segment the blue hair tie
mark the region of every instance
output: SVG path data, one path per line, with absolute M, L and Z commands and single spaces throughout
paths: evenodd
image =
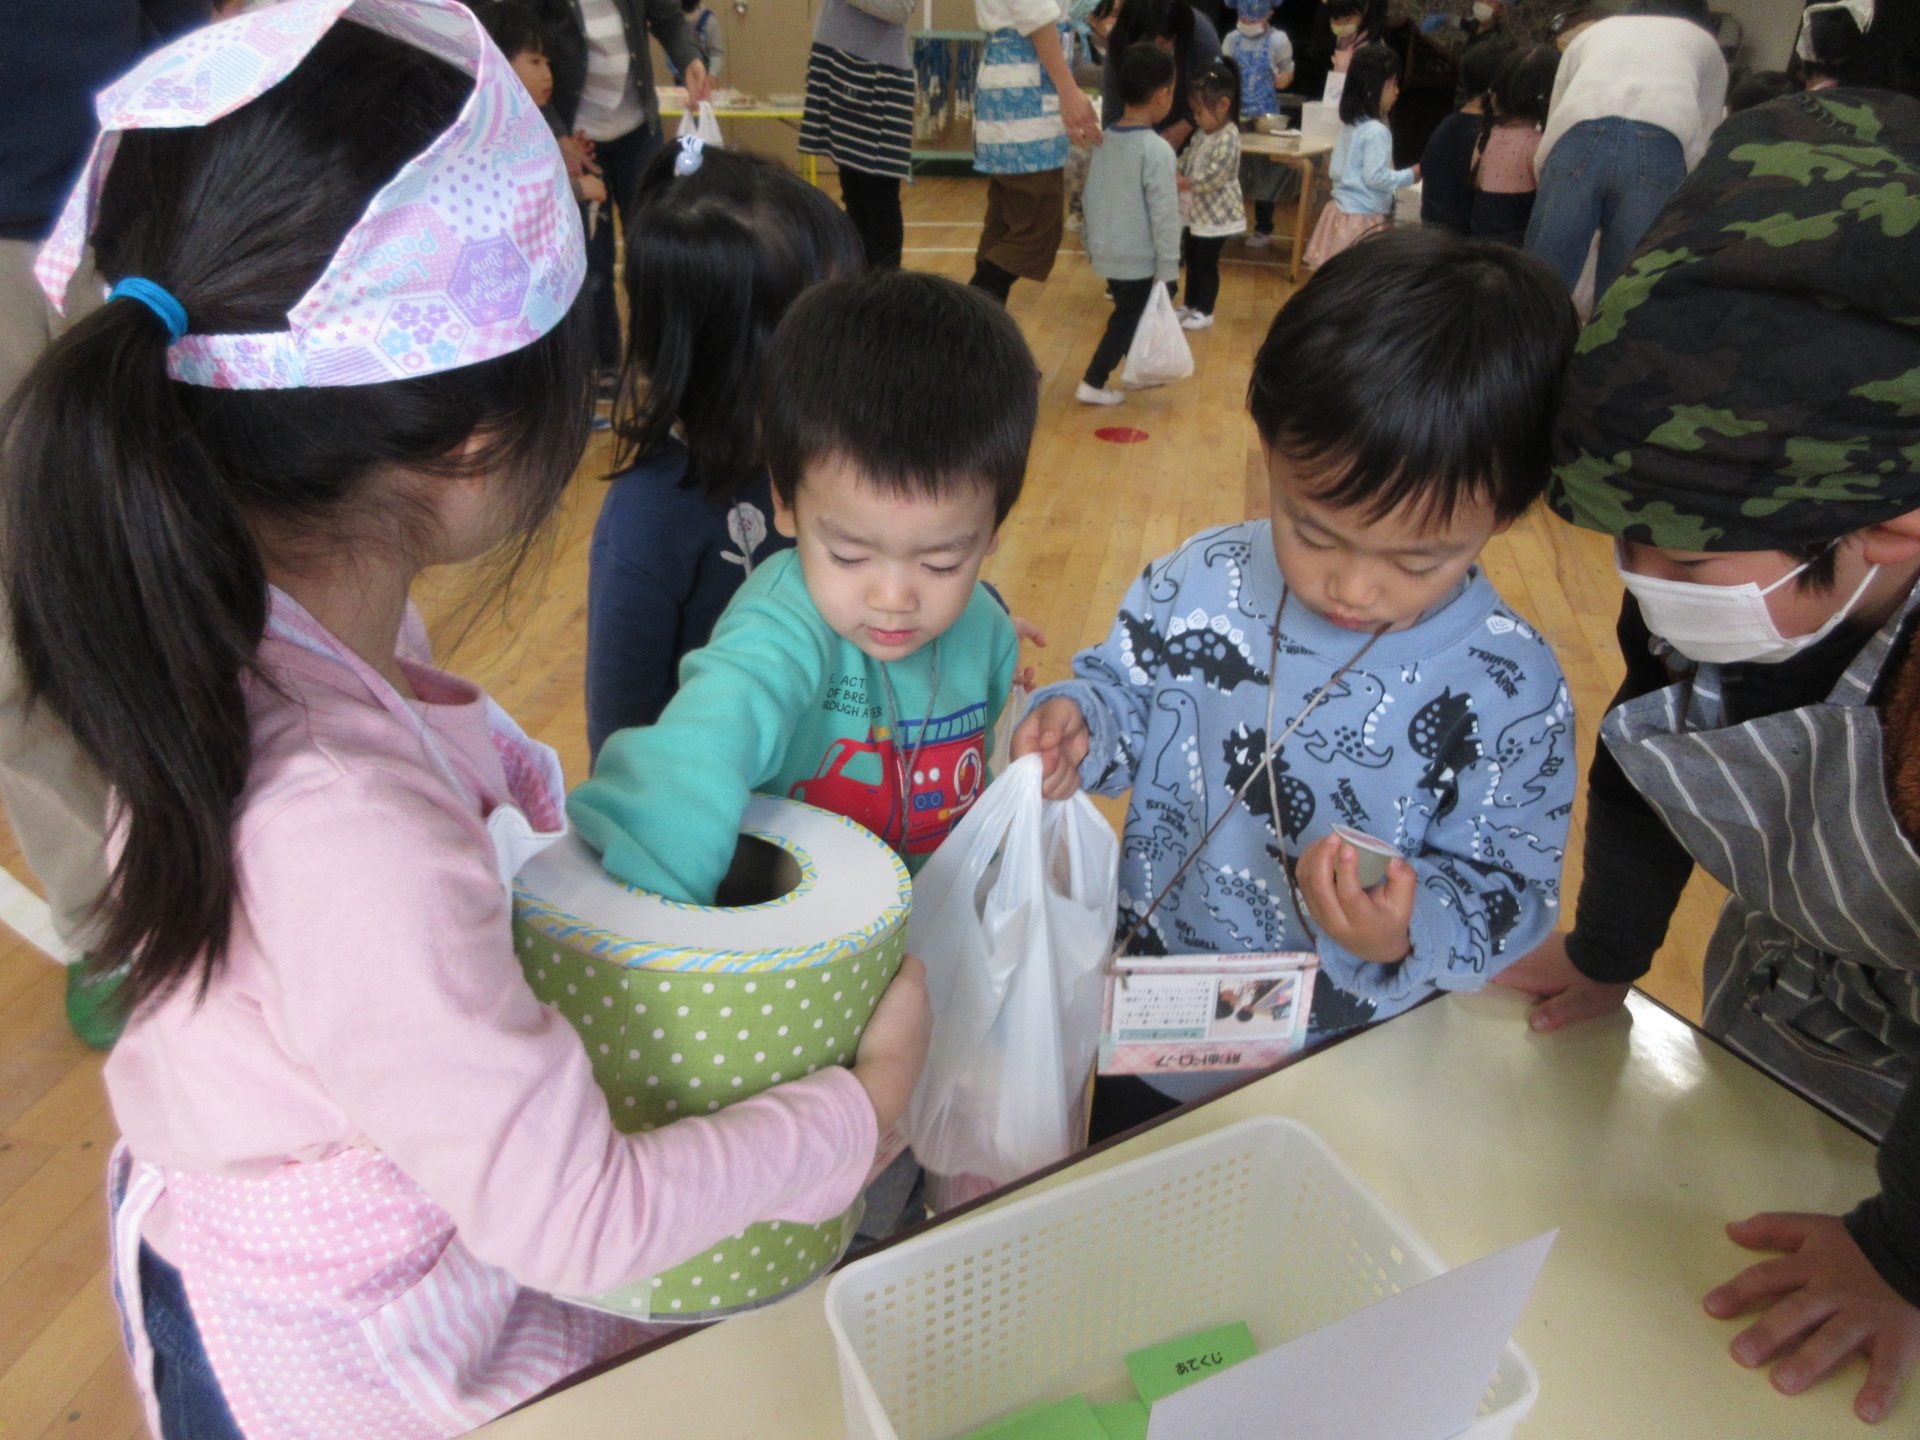
M 676 156 L 673 167 L 676 175 L 684 177 L 696 173 L 703 165 L 705 141 L 697 135 L 690 134 L 679 137 L 680 154 Z
M 182 304 L 162 286 L 143 277 L 127 277 L 115 284 L 108 296 L 109 301 L 124 297 L 134 300 L 146 306 L 167 327 L 169 347 L 185 337 L 188 332 L 188 316 Z

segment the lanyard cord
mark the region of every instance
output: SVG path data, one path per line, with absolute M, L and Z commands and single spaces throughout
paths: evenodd
M 905 756 L 903 767 L 894 778 L 901 805 L 899 840 L 900 851 L 906 851 L 910 830 L 912 778 L 916 770 L 937 705 L 940 680 L 938 638 L 932 641 L 930 687 L 928 709 L 911 752 L 905 752 L 897 698 L 892 684 L 888 662 L 879 661 L 881 678 L 887 706 L 887 719 L 890 730 L 897 738 L 896 753 Z
M 1303 707 L 1277 738 L 1270 739 L 1259 764 L 1245 779 L 1219 815 L 1139 919 L 1110 952 L 1107 970 L 1112 974 L 1126 949 L 1144 932 L 1151 919 L 1254 783 L 1264 773 L 1267 778 L 1274 830 L 1282 856 L 1282 870 L 1303 926 L 1309 925 L 1294 880 L 1293 864 L 1287 853 L 1273 765 L 1284 743 L 1309 717 L 1337 684 L 1368 652 L 1386 630 L 1384 626 L 1374 632 L 1308 699 Z M 1277 662 L 1280 621 L 1290 592 L 1285 586 L 1272 624 L 1266 728 L 1271 732 L 1277 685 Z

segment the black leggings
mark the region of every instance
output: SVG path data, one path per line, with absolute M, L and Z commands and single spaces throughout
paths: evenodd
M 1189 234 L 1188 239 L 1185 303 L 1193 310 L 1210 316 L 1214 311 L 1219 289 L 1219 262 L 1227 237 L 1199 237 Z
M 901 261 L 904 237 L 899 177 L 872 174 L 842 167 L 839 172 L 842 202 L 862 240 L 869 267 L 874 269 L 897 267 Z
M 1085 382 L 1096 389 L 1104 388 L 1111 373 L 1127 353 L 1156 282 L 1150 278 L 1135 280 L 1111 280 L 1107 283 L 1115 301 L 1107 326 L 1084 376 Z

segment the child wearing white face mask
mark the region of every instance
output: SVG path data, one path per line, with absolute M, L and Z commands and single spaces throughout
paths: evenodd
M 1696 863 L 1731 892 L 1704 958 L 1704 1030 L 1879 1141 L 1880 1192 L 1844 1215 L 1758 1213 L 1726 1228 L 1757 1262 L 1702 1297 L 1708 1314 L 1742 1323 L 1728 1339 L 1739 1364 L 1771 1368 L 1774 1388 L 1796 1396 L 1860 1353 L 1870 1357 L 1853 1408 L 1866 1421 L 1886 1419 L 1920 1351 L 1920 953 L 1920 650 L 1920 465 L 1912 422 L 1920 392 L 1920 284 L 1909 241 L 1864 218 L 1824 228 L 1854 197 L 1920 165 L 1920 108 L 1908 97 L 1865 89 L 1754 108 L 1727 119 L 1599 308 L 1565 379 L 1549 499 L 1565 519 L 1615 537 L 1628 595 L 1618 628 L 1627 671 L 1589 777 L 1584 876 L 1572 933 L 1549 941 L 1499 978 L 1542 997 L 1530 1022 L 1541 1031 L 1613 1009 L 1647 967 Z M 1784 190 L 1755 156 L 1844 144 L 1849 163 Z M 1900 31 L 1892 27 L 1881 43 L 1900 62 Z

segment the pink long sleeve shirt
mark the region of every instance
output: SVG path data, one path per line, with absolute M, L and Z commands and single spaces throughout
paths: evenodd
M 406 720 L 385 707 L 353 668 L 270 636 L 259 655 L 274 685 L 253 688 L 254 763 L 236 818 L 237 903 L 230 954 L 201 1002 L 190 985 L 135 1017 L 106 1066 L 111 1105 L 134 1157 L 165 1172 L 257 1177 L 357 1147 L 381 1152 L 453 1218 L 459 1238 L 475 1256 L 538 1290 L 593 1294 L 670 1266 L 759 1219 L 823 1222 L 851 1205 L 875 1156 L 876 1119 L 859 1081 L 833 1067 L 708 1116 L 632 1136 L 617 1133 L 574 1030 L 527 989 L 511 945 L 508 912 L 484 821 L 510 795 L 479 690 L 458 678 L 403 659 L 421 714 L 480 808 L 456 793 Z M 182 1215 L 163 1198 L 146 1219 L 144 1238 L 168 1259 L 186 1247 Z

